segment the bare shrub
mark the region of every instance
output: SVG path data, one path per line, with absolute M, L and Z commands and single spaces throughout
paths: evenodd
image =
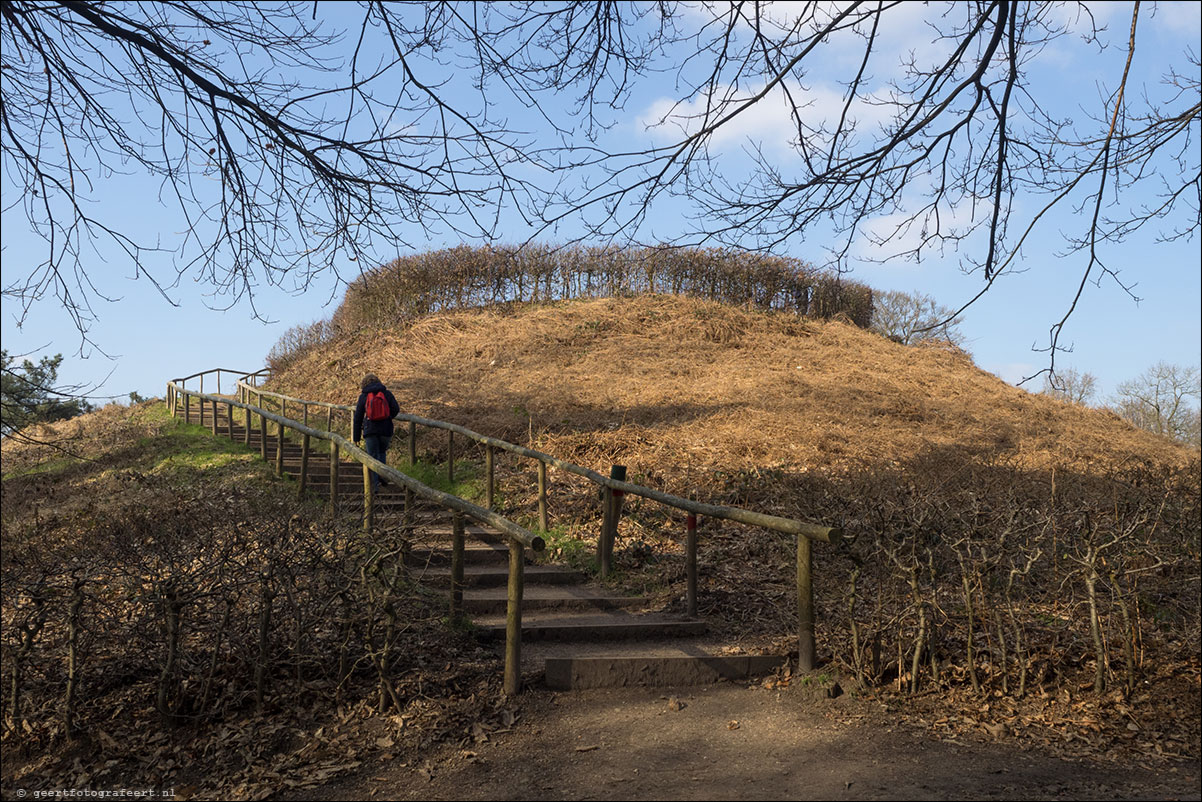
M 274 373 L 285 370 L 301 357 L 314 349 L 330 342 L 336 335 L 336 330 L 331 320 L 317 320 L 311 323 L 298 325 L 287 330 L 273 346 L 267 356 L 267 365 Z
M 344 302 L 332 317 L 335 330 L 352 331 L 362 327 L 394 326 L 430 313 L 516 302 L 540 302 L 654 293 L 696 296 L 725 303 L 788 311 L 826 319 L 842 313 L 858 326 L 868 327 L 872 313 L 872 291 L 865 286 L 818 270 L 798 260 L 730 250 L 653 248 L 635 249 L 533 246 L 472 248 L 464 246 L 447 250 L 405 257 L 365 274 L 349 286 Z

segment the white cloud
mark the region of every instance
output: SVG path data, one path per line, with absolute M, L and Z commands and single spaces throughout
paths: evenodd
M 798 127 L 792 113 L 795 106 L 806 129 L 832 128 L 838 123 L 845 101 L 843 94 L 830 84 L 805 88 L 792 84 L 787 95 L 780 85 L 716 130 L 710 138 L 710 146 L 717 149 L 754 145 L 778 153 L 790 150 L 798 138 Z M 764 90 L 762 85 L 746 87 L 734 94 L 729 87 L 722 87 L 714 101 L 708 96 L 678 103 L 669 98 L 656 99 L 638 118 L 638 124 L 659 140 L 672 141 L 699 131 L 703 125 L 723 118 L 744 101 Z M 852 105 L 849 117 L 860 131 L 867 126 L 877 127 L 888 117 L 887 108 L 856 101 Z M 707 104 L 710 108 L 708 122 L 706 118 Z
M 900 211 L 868 220 L 862 227 L 853 247 L 852 256 L 865 261 L 882 261 L 902 258 L 916 251 L 926 237 L 935 233 L 936 226 L 944 237 L 966 236 L 969 229 L 986 221 L 991 214 L 992 206 L 985 202 L 970 203 L 966 202 L 950 207 L 941 204 L 938 215 L 928 212 L 912 220 L 910 212 Z M 963 243 L 952 241 L 942 243 L 936 239 L 923 246 L 922 259 L 944 257 L 958 250 Z
M 1156 4 L 1155 10 L 1151 15 L 1152 24 L 1164 32 L 1189 39 L 1195 42 L 1202 31 L 1202 4 L 1193 0 L 1186 0 L 1173 2 L 1160 2 Z

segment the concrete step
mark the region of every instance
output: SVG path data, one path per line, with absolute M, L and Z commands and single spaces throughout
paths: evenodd
M 523 615 L 522 628 L 523 641 L 590 643 L 602 641 L 691 637 L 705 634 L 705 623 L 700 620 L 657 614 L 632 614 L 620 609 L 601 613 L 585 611 L 572 616 L 559 611 L 535 612 Z M 487 615 L 474 618 L 479 638 L 486 640 L 504 639 L 506 628 L 504 615 Z

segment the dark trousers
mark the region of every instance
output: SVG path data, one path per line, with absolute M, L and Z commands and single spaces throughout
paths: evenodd
M 364 435 L 364 442 L 365 449 L 370 456 L 382 462 L 387 463 L 387 452 L 391 438 L 390 436 L 368 435 Z M 381 482 L 381 477 L 373 471 L 371 477 L 373 491 L 378 490 Z

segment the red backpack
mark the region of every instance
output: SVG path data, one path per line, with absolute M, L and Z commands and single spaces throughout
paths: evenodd
M 367 419 L 373 421 L 381 421 L 390 419 L 392 417 L 389 403 L 383 391 L 368 393 L 365 405 L 365 414 Z

